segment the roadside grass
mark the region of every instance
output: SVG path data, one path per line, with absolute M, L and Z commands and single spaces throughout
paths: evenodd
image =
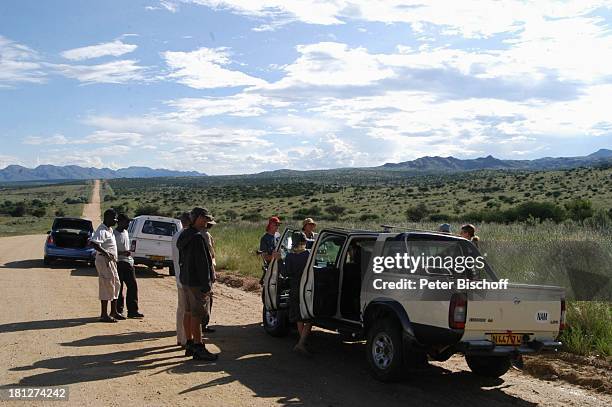
M 569 302 L 567 306 L 567 329 L 561 334 L 560 339 L 564 344 L 564 348 L 569 352 L 581 355 L 591 355 L 607 357 L 612 356 L 612 304 L 609 302 L 579 301 L 577 302 Z
M 34 216 L 27 211 L 23 216 L 12 216 L 8 214 L 0 214 L 0 236 L 10 236 L 43 233 L 50 229 L 56 215 L 80 217 L 82 214 L 84 202 L 70 203 L 64 201 L 69 198 L 76 201 L 83 197 L 88 201 L 90 197 L 93 184 L 89 181 L 67 183 L 44 185 L 13 184 L 0 187 L 1 198 L 2 203 L 9 201 L 13 203 L 23 203 L 26 207 L 31 206 L 34 200 L 38 200 L 36 207 L 41 209 L 39 216 Z

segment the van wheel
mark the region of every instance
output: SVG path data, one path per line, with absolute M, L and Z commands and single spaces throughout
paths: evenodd
M 390 318 L 386 318 L 375 322 L 368 331 L 366 347 L 367 360 L 370 367 L 371 372 L 375 378 L 381 381 L 386 382 L 398 380 L 402 371 L 403 363 L 403 347 L 401 331 L 397 322 Z
M 171 276 L 175 276 L 175 274 L 174 265 L 170 265 L 169 268 L 169 275 Z
M 507 372 L 511 365 L 510 356 L 472 356 L 466 355 L 465 358 L 468 365 L 473 373 L 480 376 L 495 378 L 499 378 Z
M 288 316 L 286 312 L 281 310 L 273 311 L 267 310 L 264 305 L 262 315 L 264 330 L 270 335 L 274 337 L 283 337 L 287 335 L 289 331 L 289 325 Z

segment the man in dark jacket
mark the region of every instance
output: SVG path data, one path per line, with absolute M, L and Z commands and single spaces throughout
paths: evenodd
M 217 354 L 210 353 L 206 348 L 202 339 L 201 321 L 208 316 L 211 291 L 212 258 L 205 239 L 200 232 L 205 231 L 210 213 L 205 209 L 196 207 L 190 212 L 191 225 L 182 231 L 176 243 L 179 252 L 180 280 L 186 299 L 185 311 L 191 314 L 190 325 L 185 331 L 191 333 L 192 338 L 187 338 L 186 356 L 193 356 L 193 359 L 211 361 L 217 359 Z

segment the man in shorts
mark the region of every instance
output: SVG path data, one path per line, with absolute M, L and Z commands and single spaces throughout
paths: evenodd
M 117 213 L 112 209 L 108 209 L 104 212 L 103 219 L 103 223 L 98 227 L 90 241 L 97 252 L 95 263 L 98 275 L 99 289 L 99 298 L 101 302 L 101 312 L 100 321 L 105 322 L 114 323 L 118 320 L 123 320 L 126 318 L 117 312 L 117 302 L 120 286 L 120 281 L 117 269 L 117 245 L 112 227 L 116 225 L 117 221 Z M 108 302 L 111 301 L 111 311 L 109 316 L 108 309 Z
M 180 280 L 186 299 L 185 312 L 190 312 L 190 330 L 191 338 L 187 338 L 186 351 L 186 356 L 193 356 L 194 360 L 214 361 L 219 356 L 208 351 L 203 343 L 201 323 L 203 319 L 208 318 L 211 289 L 212 258 L 207 244 L 201 232 L 205 231 L 210 214 L 207 209 L 195 207 L 190 214 L 190 226 L 182 232 L 177 241 L 176 245 L 179 251 L 180 273 Z M 189 332 L 186 326 L 185 332 Z

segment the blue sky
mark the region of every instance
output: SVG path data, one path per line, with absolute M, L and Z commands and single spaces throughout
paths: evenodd
M 464 1 L 460 2 L 386 1 L 175 0 L 103 1 L 1 1 L 0 7 L 0 168 L 15 163 L 30 167 L 46 163 L 118 168 L 134 165 L 201 171 L 211 174 L 249 173 L 282 168 L 306 169 L 380 165 L 430 155 L 473 157 L 488 155 L 514 159 L 583 155 L 612 146 L 612 3 L 603 1 Z

